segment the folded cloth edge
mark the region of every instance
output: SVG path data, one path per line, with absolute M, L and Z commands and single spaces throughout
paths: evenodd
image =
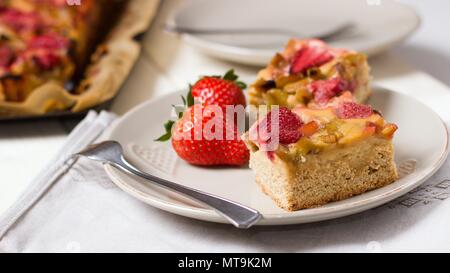
M 86 116 L 72 131 L 69 135 L 65 144 L 42 172 L 38 174 L 26 189 L 20 196 L 13 205 L 8 208 L 0 217 L 0 240 L 4 237 L 10 228 L 30 209 L 61 176 L 65 174 L 76 161 L 71 155 L 79 151 L 100 137 L 102 133 L 106 130 L 117 117 L 114 113 L 103 111 L 99 114 L 91 109 Z

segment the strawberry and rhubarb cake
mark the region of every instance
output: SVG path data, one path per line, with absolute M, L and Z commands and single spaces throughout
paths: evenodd
M 397 179 L 397 173 L 394 161 L 394 151 L 392 141 L 393 136 L 398 127 L 394 124 L 386 122 L 382 115 L 370 106 L 359 104 L 354 101 L 351 93 L 347 91 L 343 94 L 330 100 L 327 105 L 319 107 L 310 107 L 303 105 L 298 105 L 290 109 L 286 107 L 272 107 L 272 111 L 261 118 L 243 135 L 243 139 L 250 151 L 250 167 L 255 172 L 256 180 L 264 192 L 272 198 L 280 208 L 290 211 L 319 206 L 332 201 L 341 200 L 391 183 Z
M 311 39 L 303 40 L 291 39 L 287 44 L 283 52 L 276 54 L 266 68 L 259 72 L 256 81 L 249 87 L 249 103 L 253 105 L 277 105 L 290 108 L 300 105 L 306 105 L 311 102 L 318 104 L 326 104 L 330 99 L 348 91 L 352 93 L 357 103 L 364 103 L 371 93 L 369 84 L 370 80 L 368 63 L 365 55 L 351 50 L 331 48 L 321 40 Z
M 392 183 L 397 177 L 392 139 L 397 128 L 395 124 L 386 122 L 382 115 L 370 106 L 363 104 L 371 94 L 369 68 L 366 56 L 351 50 L 331 48 L 322 41 L 314 39 L 302 40 L 292 39 L 288 43 L 284 51 L 275 55 L 269 65 L 259 72 L 257 81 L 249 88 L 249 100 L 252 105 L 263 106 L 262 117 L 242 136 L 250 152 L 250 165 L 262 190 L 274 200 L 279 207 L 289 211 L 319 206 L 329 202 L 340 200 Z M 271 110 L 267 115 L 263 109 Z

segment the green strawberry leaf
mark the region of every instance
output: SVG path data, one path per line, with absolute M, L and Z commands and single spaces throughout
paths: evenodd
M 192 85 L 189 85 L 189 90 L 186 98 L 186 102 L 187 102 L 186 106 L 189 107 L 193 105 L 194 105 L 194 97 L 192 95 Z
M 232 81 L 233 82 L 237 80 L 238 78 L 238 76 L 234 73 L 234 69 L 230 69 L 232 70 L 227 71 L 225 75 L 223 77 L 224 80 Z
M 231 81 L 236 83 L 240 89 L 245 89 L 247 87 L 245 83 L 241 81 L 238 81 L 238 77 L 239 78 L 234 72 L 234 69 L 230 69 L 230 70 L 226 72 L 226 73 L 223 77 L 224 81 L 225 80 Z
M 239 87 L 240 88 L 243 90 L 244 88 L 245 90 L 247 86 L 244 82 L 238 81 L 236 83 Z
M 169 120 L 164 124 L 164 127 L 166 131 L 167 132 L 171 132 L 171 130 L 175 121 Z
M 167 132 L 158 138 L 154 140 L 157 141 L 163 142 L 169 140 L 171 137 L 171 130 L 175 121 L 169 120 L 164 125 L 165 130 Z
M 167 133 L 154 140 L 155 141 L 163 142 L 168 141 L 171 137 L 171 133 Z
M 183 117 L 184 111 L 185 110 L 189 107 L 190 107 L 195 104 L 194 98 L 192 94 L 192 85 L 189 85 L 189 90 L 186 96 L 187 97 L 185 97 L 181 95 L 181 98 L 183 102 L 184 107 L 180 107 L 175 105 L 172 105 L 178 117 L 179 120 Z M 171 137 L 171 129 L 175 121 L 171 120 L 168 120 L 164 125 L 166 133 L 156 139 L 154 140 L 163 142 L 169 140 Z

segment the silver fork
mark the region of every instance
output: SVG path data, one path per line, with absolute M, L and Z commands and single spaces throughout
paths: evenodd
M 82 151 L 73 155 L 77 157 L 81 156 L 86 157 L 92 160 L 99 161 L 103 163 L 107 163 L 129 174 L 136 175 L 143 178 L 152 183 L 174 191 L 208 206 L 212 208 L 222 215 L 234 225 L 238 228 L 249 228 L 260 220 L 262 216 L 259 212 L 251 208 L 215 195 L 207 193 L 172 182 L 160 178 L 144 172 L 138 169 L 125 159 L 122 147 L 117 141 L 106 141 L 100 143 L 91 145 Z
M 274 34 L 283 35 L 291 37 L 302 38 L 308 38 L 298 32 L 287 29 L 277 28 L 207 28 L 200 28 L 186 27 L 167 24 L 163 26 L 165 31 L 175 33 L 199 34 L 200 35 L 226 35 L 231 34 L 235 35 L 268 34 Z M 315 38 L 323 40 L 328 41 L 354 29 L 354 24 L 350 23 L 346 23 L 339 26 L 334 29 L 311 38 Z

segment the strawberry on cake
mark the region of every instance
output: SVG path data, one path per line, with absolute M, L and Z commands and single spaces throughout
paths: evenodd
M 311 102 L 324 105 L 331 99 L 347 91 L 351 92 L 357 103 L 365 102 L 371 93 L 369 85 L 370 79 L 366 55 L 349 50 L 332 48 L 322 41 L 315 39 L 302 40 L 291 39 L 282 53 L 278 53 L 274 56 L 269 65 L 258 73 L 257 79 L 249 88 L 249 103 L 253 105 L 277 105 L 292 108 L 298 105 L 306 105 Z
M 273 107 L 272 111 L 258 121 L 242 137 L 250 151 L 250 167 L 254 171 L 257 182 L 265 193 L 273 199 L 278 206 L 286 210 L 291 211 L 319 206 L 329 202 L 340 200 L 389 184 L 397 179 L 392 138 L 398 127 L 394 124 L 386 122 L 380 113 L 373 110 L 371 106 L 359 104 L 353 100 L 350 91 L 332 99 L 329 103 L 320 107 L 299 105 L 291 109 L 284 107 Z

